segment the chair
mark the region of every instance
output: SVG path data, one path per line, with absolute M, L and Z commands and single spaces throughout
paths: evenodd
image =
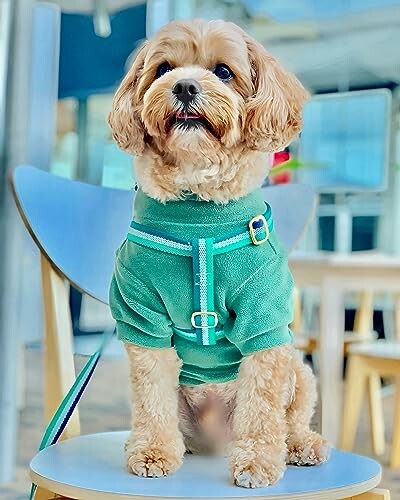
M 371 459 L 336 450 L 330 461 L 323 465 L 315 467 L 289 467 L 283 479 L 275 485 L 250 491 L 230 484 L 228 478 L 228 467 L 225 459 L 189 455 L 185 457 L 183 465 L 177 473 L 167 478 L 153 479 L 134 477 L 124 470 L 123 444 L 129 433 L 121 432 L 88 435 L 71 439 L 43 450 L 32 460 L 31 467 L 32 480 L 51 491 L 55 491 L 67 497 L 89 500 L 111 500 L 118 499 L 135 500 L 172 498 L 176 500 L 200 499 L 241 499 L 286 500 L 304 499 L 329 500 L 343 498 L 362 500 L 389 500 L 389 494 L 379 489 L 366 495 L 360 493 L 370 490 L 380 481 L 380 466 Z M 44 495 L 41 499 L 49 498 Z
M 343 449 L 352 450 L 363 400 L 367 393 L 371 421 L 370 426 L 371 437 L 374 453 L 381 456 L 385 450 L 384 426 L 380 376 L 396 377 L 395 409 L 390 464 L 392 468 L 400 468 L 400 342 L 389 342 L 384 340 L 360 345 L 353 345 L 350 349 L 347 373 L 346 390 L 343 419 L 342 437 L 341 444 Z
M 115 250 L 124 238 L 131 218 L 132 192 L 94 186 L 57 177 L 29 166 L 16 168 L 13 174 L 11 184 L 17 206 L 28 230 L 40 249 L 45 311 L 45 402 L 47 419 L 52 414 L 74 380 L 73 356 L 66 281 L 100 301 L 107 303 L 108 287 L 114 263 Z M 74 437 L 43 450 L 33 460 L 31 466 L 32 479 L 39 486 L 35 499 L 54 498 L 54 494 L 80 499 L 110 499 L 165 498 L 167 488 L 169 498 L 251 498 L 291 499 L 312 497 L 317 498 L 348 498 L 371 491 L 363 500 L 389 499 L 389 493 L 381 490 L 373 490 L 380 480 L 380 466 L 372 460 L 352 454 L 334 451 L 331 461 L 319 467 L 319 473 L 314 473 L 312 468 L 290 468 L 282 481 L 272 487 L 251 492 L 228 485 L 227 471 L 219 459 L 187 457 L 181 470 L 176 474 L 164 480 L 149 480 L 129 475 L 122 467 L 124 433 L 113 433 L 79 436 L 79 419 L 76 413 L 64 433 L 64 438 Z M 274 212 L 275 227 L 285 247 L 289 250 L 294 246 L 312 212 L 315 197 L 308 186 L 285 185 L 278 187 L 266 187 L 264 193 Z M 286 202 L 287 198 L 291 200 L 290 208 Z
M 367 342 L 376 339 L 376 334 L 373 330 L 373 294 L 369 291 L 364 291 L 359 294 L 359 304 L 356 310 L 354 320 L 353 331 L 344 331 L 344 355 L 347 355 L 350 347 L 354 344 Z M 313 332 L 312 334 L 304 333 L 302 305 L 301 302 L 300 291 L 296 288 L 294 299 L 294 320 L 291 327 L 295 334 L 296 343 L 296 347 L 306 354 L 311 355 L 318 349 L 318 333 Z

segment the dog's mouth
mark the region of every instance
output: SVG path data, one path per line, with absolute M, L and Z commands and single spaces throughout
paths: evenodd
M 166 122 L 166 132 L 169 132 L 173 127 L 177 127 L 183 130 L 189 130 L 199 128 L 201 127 L 206 129 L 212 134 L 217 137 L 218 137 L 213 127 L 209 121 L 203 116 L 199 114 L 191 113 L 187 112 L 177 112 L 169 117 Z

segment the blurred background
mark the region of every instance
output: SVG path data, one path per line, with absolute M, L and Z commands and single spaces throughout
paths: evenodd
M 230 20 L 244 28 L 299 77 L 313 95 L 304 112 L 304 129 L 299 139 L 272 158 L 271 183 L 303 182 L 313 185 L 318 195 L 317 210 L 299 246 L 303 252 L 331 251 L 341 255 L 361 251 L 374 251 L 400 255 L 400 0 L 175 0 L 54 0 L 43 2 L 32 0 L 0 0 L 0 498 L 23 498 L 28 481 L 24 468 L 35 450 L 41 432 L 40 351 L 43 325 L 38 251 L 20 222 L 7 187 L 7 173 L 17 165 L 30 164 L 58 175 L 103 186 L 132 189 L 135 183 L 132 168 L 133 158 L 119 150 L 112 141 L 107 123 L 113 93 L 127 70 L 137 45 L 172 19 L 201 18 Z M 112 325 L 107 308 L 71 288 L 70 303 L 74 334 L 77 340 L 91 338 Z M 372 300 L 373 328 L 379 337 L 392 338 L 395 327 L 395 298 L 389 294 L 381 294 Z M 129 407 L 123 391 L 112 409 L 104 409 L 110 419 L 106 428 L 127 427 L 129 419 Z M 311 290 L 301 294 L 307 331 L 313 329 L 319 305 L 319 294 Z M 88 397 L 83 417 L 90 430 L 104 430 L 95 409 L 97 399 L 95 391 Z M 351 329 L 359 301 L 353 293 L 346 296 L 345 329 Z M 111 387 L 108 367 L 95 384 Z M 400 475 L 389 478 L 397 483 L 400 499 L 400 479 Z M 18 391 L 13 390 L 15 378 L 19 380 Z M 17 435 L 25 438 L 16 442 Z

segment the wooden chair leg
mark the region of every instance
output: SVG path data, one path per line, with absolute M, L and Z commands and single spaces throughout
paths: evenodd
M 390 466 L 394 468 L 400 468 L 400 380 L 399 376 L 396 380 L 395 406 L 393 429 L 393 436 L 391 454 L 390 462 Z
M 353 330 L 361 335 L 367 336 L 372 332 L 373 328 L 373 308 L 374 304 L 373 299 L 374 299 L 372 291 L 365 291 L 360 294 L 360 305 L 356 311 L 355 316 Z
M 378 456 L 384 455 L 385 450 L 384 421 L 382 396 L 381 391 L 381 382 L 379 374 L 375 372 L 371 372 L 368 377 L 368 396 L 370 420 L 370 426 L 371 440 L 374 453 Z
M 75 380 L 75 374 L 73 354 L 73 341 L 68 292 L 65 281 L 51 265 L 47 259 L 42 253 L 41 258 L 42 284 L 44 309 L 45 338 L 44 361 L 45 395 L 45 416 L 47 423 L 50 419 Z M 76 409 L 62 437 L 67 438 L 80 434 L 79 416 Z
M 38 487 L 35 494 L 34 499 L 35 500 L 53 500 L 60 499 L 67 500 L 67 497 L 64 497 L 43 488 L 39 487 Z
M 356 432 L 364 396 L 367 387 L 368 375 L 366 367 L 361 356 L 355 355 L 350 355 L 348 362 L 346 385 L 344 405 L 341 444 L 342 449 L 351 451 L 353 449 Z
M 300 293 L 299 289 L 295 288 L 294 287 L 293 296 L 293 320 L 291 324 L 290 325 L 291 330 L 295 332 L 296 333 L 300 332 L 302 329 L 302 321 L 301 302 Z
M 360 495 L 355 496 L 345 499 L 346 500 L 390 500 L 390 492 L 389 490 L 376 488 L 370 491 Z

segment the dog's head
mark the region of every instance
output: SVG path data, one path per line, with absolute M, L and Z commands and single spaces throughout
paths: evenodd
M 276 151 L 287 145 L 300 129 L 302 108 L 308 94 L 297 79 L 278 64 L 261 45 L 232 23 L 221 21 L 208 22 L 197 20 L 188 22 L 180 21 L 173 22 L 161 29 L 157 35 L 142 45 L 131 68 L 116 93 L 109 119 L 114 138 L 122 149 L 140 156 L 161 154 L 175 164 L 180 155 L 184 155 L 186 164 L 191 153 L 193 158 L 199 155 L 213 158 L 211 163 L 240 149 L 241 153 L 248 151 Z

